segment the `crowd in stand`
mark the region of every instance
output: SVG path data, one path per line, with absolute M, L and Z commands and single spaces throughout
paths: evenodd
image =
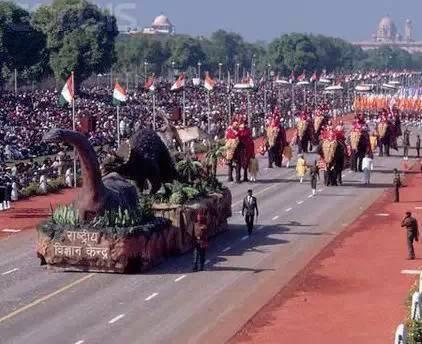
M 11 198 L 12 185 L 20 190 L 28 186 L 31 182 L 40 183 L 42 178 L 53 179 L 61 176 L 66 178 L 65 174 L 71 166 L 71 158 L 64 159 L 68 147 L 43 143 L 41 138 L 45 132 L 54 127 L 72 129 L 72 108 L 60 106 L 58 102 L 59 95 L 57 91 L 45 90 L 0 93 L 0 188 L 6 186 L 5 198 Z M 182 108 L 184 103 L 185 118 L 187 126 L 197 126 L 210 133 L 211 137 L 223 138 L 230 116 L 237 114 L 250 114 L 253 132 L 258 135 L 264 131 L 266 114 L 277 106 L 282 110 L 285 128 L 294 126 L 294 114 L 306 108 L 312 108 L 315 102 L 314 88 L 299 88 L 293 96 L 291 87 L 277 87 L 268 82 L 253 91 L 242 91 L 228 90 L 227 85 L 219 84 L 210 95 L 201 87 L 186 86 L 184 98 L 181 92 L 170 92 L 170 84 L 161 84 L 155 93 L 156 113 L 167 114 L 176 125 L 182 125 Z M 128 91 L 128 100 L 120 110 L 120 123 L 116 119 L 116 108 L 112 103 L 111 90 L 104 87 L 82 88 L 78 91 L 75 105 L 76 113 L 76 126 L 80 127 L 82 118 L 93 116 L 96 122 L 96 129 L 87 133 L 91 143 L 97 147 L 112 146 L 116 144 L 117 128 L 123 138 L 128 137 L 138 128 L 153 127 L 153 98 L 151 93 L 141 89 Z M 343 96 L 325 96 L 320 89 L 317 93 L 317 102 L 326 101 L 332 110 L 346 105 Z M 158 127 L 164 124 L 158 115 L 156 121 Z M 2 197 L 0 189 L 0 203 Z

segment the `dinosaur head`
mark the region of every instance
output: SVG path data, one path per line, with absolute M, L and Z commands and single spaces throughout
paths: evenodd
M 53 129 L 43 135 L 43 141 L 47 143 L 55 143 L 63 141 L 68 131 L 63 129 Z

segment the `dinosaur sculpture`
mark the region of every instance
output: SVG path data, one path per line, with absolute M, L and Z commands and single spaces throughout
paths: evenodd
M 57 143 L 61 142 L 73 145 L 78 153 L 81 165 L 83 181 L 82 188 L 75 203 L 76 210 L 78 208 L 80 220 L 84 222 L 91 220 L 97 216 L 102 214 L 107 210 L 116 210 L 120 207 L 122 210 L 127 209 L 135 209 L 138 205 L 138 198 L 136 188 L 124 178 L 117 173 L 112 173 L 102 178 L 98 161 L 94 150 L 87 138 L 78 132 L 61 129 L 53 129 L 44 135 L 43 141 L 49 143 Z
M 156 193 L 160 188 L 163 183 L 172 182 L 177 176 L 176 170 L 168 149 L 164 143 L 154 131 L 149 129 L 140 129 L 126 142 L 121 145 L 118 150 L 114 152 L 103 161 L 102 168 L 104 174 L 112 172 L 116 172 L 123 176 L 136 182 L 139 189 L 143 190 L 145 186 L 145 181 L 148 180 L 151 185 L 151 193 Z

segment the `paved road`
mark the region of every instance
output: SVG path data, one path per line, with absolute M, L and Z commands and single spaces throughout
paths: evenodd
M 400 166 L 400 157 L 376 158 L 372 187 L 365 188 L 360 185 L 361 175 L 344 171 L 344 186 L 332 188 L 319 187 L 317 196 L 312 199 L 309 182 L 300 185 L 296 180 L 294 169 L 264 169 L 265 161 L 261 160 L 260 165 L 263 170 L 258 184 L 231 185 L 233 196 L 233 216 L 230 220 L 230 230 L 212 241 L 208 252 L 207 271 L 191 274 L 191 254 L 178 257 L 143 275 L 131 275 L 59 273 L 41 268 L 35 255 L 35 231 L 20 232 L 8 240 L 0 241 L 0 343 L 26 344 L 87 343 L 223 343 L 236 331 L 316 254 L 373 201 L 392 182 L 391 169 Z M 259 202 L 260 214 L 255 233 L 249 239 L 239 212 L 242 198 L 252 185 Z

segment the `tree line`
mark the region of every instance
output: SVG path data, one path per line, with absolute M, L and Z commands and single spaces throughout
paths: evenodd
M 202 71 L 208 70 L 215 76 L 229 71 L 234 78 L 235 74 L 240 78 L 244 71 L 266 75 L 270 70 L 282 76 L 288 76 L 293 69 L 298 74 L 306 70 L 309 74 L 315 71 L 347 71 L 421 69 L 422 65 L 422 54 L 410 54 L 403 50 L 385 46 L 375 50 L 365 51 L 341 39 L 317 35 L 295 33 L 285 34 L 267 44 L 263 42 L 252 43 L 245 41 L 240 34 L 218 30 L 209 37 L 195 37 L 184 35 L 157 38 L 144 35 L 133 35 L 119 34 L 115 17 L 96 5 L 84 0 L 54 0 L 51 5 L 45 5 L 30 13 L 12 2 L 4 1 L 0 2 L 0 84 L 10 79 L 16 69 L 22 80 L 40 80 L 49 76 L 53 76 L 62 83 L 74 70 L 79 83 L 92 75 L 108 73 L 112 70 L 123 73 L 135 73 L 142 75 L 147 67 L 147 74 L 154 72 L 159 75 L 176 69 L 195 76 L 200 65 Z

